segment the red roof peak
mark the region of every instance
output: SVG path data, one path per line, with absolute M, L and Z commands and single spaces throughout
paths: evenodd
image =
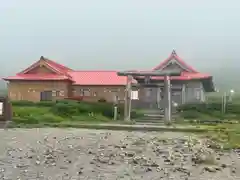
M 157 66 L 152 70 L 160 70 L 166 67 L 170 61 L 174 59 L 174 60 L 182 66 L 186 68 L 188 70 L 195 73 L 198 72 L 195 69 L 183 61 L 177 54 L 175 50 L 173 50 L 171 54 L 167 59 L 163 61 Z

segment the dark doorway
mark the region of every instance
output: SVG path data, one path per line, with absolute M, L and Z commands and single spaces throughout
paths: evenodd
M 40 97 L 40 101 L 52 101 L 52 91 L 43 91 L 42 93 L 41 91 Z

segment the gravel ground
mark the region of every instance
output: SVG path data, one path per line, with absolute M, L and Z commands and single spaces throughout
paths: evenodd
M 180 179 L 189 180 L 221 180 L 240 179 L 240 161 L 238 152 L 221 152 L 218 145 L 205 139 L 197 139 L 196 137 L 180 133 L 164 132 L 132 132 L 91 130 L 77 129 L 62 129 L 46 128 L 44 129 L 20 129 L 0 130 L 1 141 L 0 150 L 0 179 L 11 180 L 83 180 L 121 180 L 135 180 L 139 179 L 148 180 L 171 179 L 176 180 Z

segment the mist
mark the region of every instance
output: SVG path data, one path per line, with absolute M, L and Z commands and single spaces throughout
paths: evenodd
M 0 59 L 1 67 L 0 75 L 1 77 L 15 74 L 38 60 L 40 56 L 44 56 L 77 70 L 92 70 L 96 69 L 100 70 L 149 69 L 154 67 L 169 56 L 172 50 L 175 49 L 178 55 L 188 63 L 200 71 L 211 73 L 219 86 L 224 81 L 225 86 L 237 86 L 236 76 L 239 75 L 239 60 L 240 26 L 238 22 L 240 21 L 240 2 L 236 0 L 225 1 L 225 0 L 198 1 L 186 0 L 179 1 L 175 0 L 168 1 L 162 0 L 153 0 L 149 1 L 139 0 L 123 0 L 119 1 L 105 0 L 93 0 L 89 1 L 77 0 L 61 1 L 53 0 L 49 1 L 45 0 L 38 1 L 26 0 L 10 0 L 1 2 L 0 11 Z

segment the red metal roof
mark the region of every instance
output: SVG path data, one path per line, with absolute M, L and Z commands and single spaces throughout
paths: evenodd
M 117 75 L 117 71 L 70 71 L 69 74 L 74 82 L 75 85 L 126 85 L 127 81 L 127 77 Z
M 42 75 L 38 74 L 19 74 L 15 76 L 10 76 L 2 79 L 7 80 L 70 80 L 68 76 L 63 75 L 47 74 L 40 74 Z
M 12 76 L 2 79 L 7 80 L 70 80 L 76 85 L 126 85 L 127 77 L 117 75 L 117 71 L 75 71 L 65 66 L 48 59 L 42 56 L 39 61 L 38 61 L 23 71 L 19 73 L 15 76 Z M 176 80 L 180 80 L 201 79 L 211 77 L 210 75 L 201 73 L 198 72 L 188 65 L 178 57 L 174 51 L 171 56 L 154 69 L 155 70 L 160 68 L 164 66 L 173 58 L 183 65 L 191 70 L 193 72 L 184 72 L 179 76 L 172 76 L 171 79 Z M 40 61 L 44 61 L 49 68 L 53 70 L 57 74 L 27 74 L 30 70 L 38 66 Z M 152 79 L 157 79 L 161 80 L 164 77 L 152 77 Z M 137 83 L 134 79 L 132 83 Z
M 65 73 L 69 71 L 73 71 L 73 70 L 63 65 L 51 60 L 44 58 L 47 63 L 60 71 L 64 73 Z
M 69 80 L 73 81 L 74 86 L 75 85 L 114 85 L 126 85 L 127 81 L 127 77 L 117 75 L 117 71 L 71 71 L 67 72 L 68 76 L 64 75 L 52 74 L 18 74 L 15 76 L 11 76 L 6 78 L 2 78 L 5 80 Z M 137 81 L 133 81 L 134 84 Z
M 194 68 L 186 63 L 176 54 L 175 50 L 173 50 L 173 51 L 169 57 L 158 65 L 159 66 L 157 66 L 152 70 L 156 70 L 160 69 L 166 65 L 167 65 L 167 63 L 173 59 L 174 59 L 180 63 L 182 65 L 186 67 L 193 72 L 197 72 Z

